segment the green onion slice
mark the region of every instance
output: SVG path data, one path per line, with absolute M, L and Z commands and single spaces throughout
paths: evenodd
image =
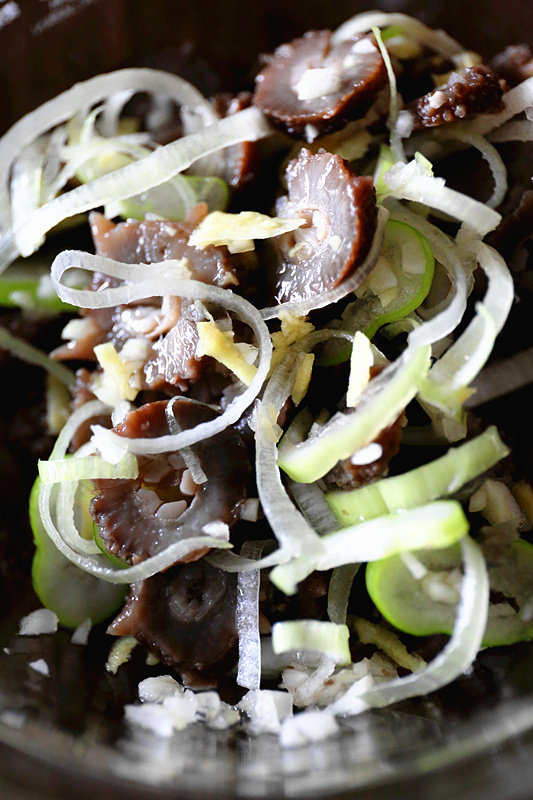
M 329 622 L 314 620 L 300 620 L 275 623 L 272 630 L 272 645 L 274 653 L 279 654 L 294 651 L 307 651 L 334 659 L 337 664 L 347 664 L 351 662 L 351 658 L 349 646 L 349 631 L 347 625 L 339 625 Z
M 454 573 L 458 573 L 461 565 L 461 552 L 458 546 L 441 550 L 419 552 L 414 554 L 422 566 L 422 574 L 416 578 L 400 554 L 368 564 L 366 574 L 366 585 L 371 598 L 382 615 L 398 629 L 412 635 L 422 636 L 440 633 L 450 634 L 453 628 L 456 605 L 453 601 L 453 588 L 450 584 Z M 523 540 L 518 540 L 510 545 L 500 563 L 489 565 L 488 571 L 491 590 L 509 598 L 513 604 L 505 601 L 490 605 L 488 619 L 482 643 L 484 647 L 506 645 L 533 638 L 533 545 Z
M 396 476 L 385 478 L 349 492 L 333 491 L 325 495 L 327 502 L 341 525 L 351 525 L 402 509 L 411 508 L 454 493 L 466 483 L 484 472 L 509 453 L 509 449 L 502 441 L 496 428 L 492 425 L 482 434 L 456 448 L 450 448 L 445 455 L 429 463 L 405 473 Z

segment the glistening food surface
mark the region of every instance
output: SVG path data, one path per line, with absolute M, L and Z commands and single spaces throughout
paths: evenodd
M 121 638 L 108 664 L 114 669 L 137 639 L 179 683 L 153 674 L 140 688 L 141 705 L 127 706 L 127 719 L 164 737 L 200 718 L 219 728 L 243 722 L 252 732 L 279 732 L 285 746 L 336 733 L 339 718 L 435 690 L 465 673 L 482 646 L 510 645 L 533 636 L 530 548 L 531 488 L 520 447 L 511 464 L 507 439 L 464 410 L 477 402 L 472 383 L 490 396 L 514 387 L 516 361 L 509 357 L 496 379 L 483 369 L 513 304 L 514 290 L 505 255 L 527 300 L 528 198 L 515 178 L 507 143 L 530 138 L 531 55 L 510 49 L 487 65 L 450 38 L 409 18 L 378 13 L 358 16 L 334 32 L 313 33 L 277 49 L 258 76 L 253 96 L 209 102 L 180 78 L 144 70 L 128 70 L 81 84 L 15 125 L 2 141 L 4 302 L 31 311 L 79 306 L 50 360 L 5 330 L 1 345 L 49 370 L 49 426 L 61 430 L 49 458 L 43 459 L 29 509 L 37 546 L 33 585 L 43 604 L 71 628 L 116 616 L 108 631 Z M 55 257 L 49 276 L 25 274 L 17 255 L 29 256 L 53 227 L 89 210 L 95 253 L 68 250 Z M 465 157 L 479 169 L 478 151 L 489 166 L 494 188 L 482 197 L 487 176 L 475 178 L 472 196 L 444 182 Z M 182 685 L 210 689 L 231 672 L 245 694 L 237 710 L 211 693 L 192 695 Z M 141 91 L 153 98 L 149 112 L 134 99 Z M 182 135 L 166 146 L 157 146 L 171 128 Z

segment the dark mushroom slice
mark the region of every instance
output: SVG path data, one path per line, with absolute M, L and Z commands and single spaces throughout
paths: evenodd
M 244 142 L 225 149 L 225 181 L 234 189 L 239 189 L 254 179 L 259 165 L 258 160 L 258 142 Z M 216 111 L 222 117 L 226 117 L 250 106 L 252 94 L 248 92 L 241 92 L 236 95 L 224 92 L 216 95 L 214 101 Z
M 353 463 L 350 458 L 339 461 L 335 467 L 323 477 L 328 488 L 332 490 L 351 490 L 380 479 L 388 474 L 390 461 L 399 452 L 405 418 L 402 414 L 389 426 L 382 431 L 373 442 L 381 447 L 381 454 L 374 460 L 367 464 Z
M 107 631 L 114 635 L 132 635 L 158 656 L 162 662 L 178 670 L 185 685 L 201 687 L 217 684 L 219 676 L 232 667 L 236 660 L 237 633 L 235 623 L 237 576 L 208 565 L 204 559 L 192 563 L 175 566 L 164 572 L 132 585 L 125 607 Z
M 338 489 L 348 491 L 378 480 L 387 475 L 389 470 L 389 464 L 392 458 L 398 454 L 406 421 L 406 413 L 402 412 L 391 425 L 382 430 L 372 443 L 378 445 L 381 449 L 377 457 L 368 463 L 355 463 L 349 458 L 340 461 L 324 476 L 324 480 L 329 489 L 334 490 Z M 370 371 L 371 380 L 379 375 L 383 367 L 373 366 Z
M 304 133 L 307 125 L 313 126 L 317 134 L 331 131 L 342 126 L 346 120 L 362 116 L 386 81 L 386 68 L 374 38 L 370 36 L 357 36 L 336 45 L 331 40 L 331 30 L 309 31 L 303 36 L 279 47 L 268 59 L 267 66 L 256 76 L 256 87 L 253 101 L 274 123 L 283 127 L 288 133 L 298 135 Z
M 201 249 L 189 246 L 188 241 L 194 229 L 201 221 L 207 212 L 207 206 L 199 203 L 200 208 L 193 209 L 189 218 L 182 222 L 153 220 L 141 221 L 130 221 L 114 224 L 94 212 L 90 215 L 91 226 L 97 254 L 109 258 L 126 263 L 135 264 L 144 263 L 149 264 L 174 259 L 187 259 L 192 278 L 210 284 L 224 287 L 237 283 L 231 258 L 226 248 L 211 246 Z
M 516 86 L 524 80 L 533 76 L 533 54 L 529 45 L 524 44 L 510 45 L 491 59 L 490 66 L 499 76 L 505 80 L 510 87 Z
M 307 225 L 273 240 L 274 256 L 273 293 L 277 302 L 296 301 L 309 298 L 335 287 L 356 270 L 368 253 L 376 227 L 376 199 L 372 179 L 366 176 L 357 176 L 340 156 L 325 152 L 313 154 L 302 148 L 298 157 L 289 163 L 286 174 L 288 195 L 277 200 L 276 212 L 279 217 L 305 217 Z
M 186 391 L 191 383 L 196 383 L 203 374 L 204 358 L 196 358 L 196 351 L 199 339 L 196 324 L 198 315 L 193 303 L 184 299 L 177 298 L 178 318 L 169 332 L 155 341 L 152 346 L 152 352 L 144 367 L 144 374 L 147 389 L 163 389 L 167 383 Z
M 447 84 L 443 85 L 408 104 L 407 109 L 414 115 L 414 130 L 430 127 L 435 127 L 461 119 L 473 114 L 481 113 L 486 114 L 500 112 L 503 107 L 503 90 L 499 76 L 492 70 L 485 66 L 474 66 L 465 69 L 462 73 L 452 73 Z
M 172 259 L 185 259 L 192 278 L 202 282 L 223 287 L 237 284 L 236 267 L 226 247 L 211 246 L 201 249 L 189 246 L 188 241 L 193 230 L 201 221 L 207 212 L 206 204 L 199 204 L 184 222 L 153 221 L 113 223 L 100 214 L 94 212 L 90 215 L 91 229 L 97 254 L 125 263 L 136 264 L 143 263 L 150 264 Z M 134 305 L 81 311 L 86 325 L 80 336 L 55 351 L 53 356 L 60 359 L 94 360 L 93 347 L 105 341 L 112 341 L 117 347 L 121 346 L 130 338 L 150 334 L 150 328 L 157 328 L 160 316 L 161 298 L 154 298 Z M 95 272 L 90 287 L 94 291 L 119 285 L 120 281 Z M 166 316 L 167 331 L 181 314 L 175 308 L 175 315 Z M 168 381 L 184 388 L 177 379 Z M 182 301 L 181 308 L 187 306 L 187 301 Z
M 205 534 L 204 527 L 210 523 L 223 523 L 231 527 L 239 517 L 239 508 L 246 495 L 246 485 L 250 467 L 246 446 L 234 429 L 228 428 L 217 435 L 196 444 L 191 448 L 207 478 L 206 482 L 196 485 L 179 452 L 139 457 L 139 477 L 134 480 L 94 480 L 96 495 L 91 502 L 91 513 L 107 550 L 134 565 L 158 553 L 176 541 Z M 152 438 L 191 428 L 215 418 L 217 413 L 204 404 L 182 398 L 148 403 L 131 412 L 113 429 L 119 436 Z M 205 553 L 206 548 L 188 555 L 187 560 L 195 560 Z

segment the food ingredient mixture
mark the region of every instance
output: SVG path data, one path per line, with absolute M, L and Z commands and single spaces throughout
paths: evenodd
M 481 648 L 533 639 L 533 547 L 527 538 L 533 517 L 532 489 L 521 464 L 511 462 L 507 436 L 475 416 L 475 406 L 531 380 L 531 354 L 526 351 L 485 366 L 519 292 L 530 291 L 531 173 L 517 175 L 509 144 L 532 140 L 533 56 L 526 46 L 509 47 L 488 64 L 445 34 L 404 15 L 370 12 L 353 17 L 335 31 L 311 31 L 266 57 L 253 92 L 204 98 L 192 85 L 174 75 L 147 69 L 126 69 L 81 83 L 19 120 L 0 141 L 0 303 L 27 316 L 70 314 L 50 355 L 3 325 L 0 346 L 48 371 L 48 426 L 58 436 L 30 495 L 30 516 L 36 545 L 32 583 L 43 605 L 85 642 L 90 626 L 106 621 L 115 640 L 107 666 L 114 672 L 140 642 L 160 671 L 139 686 L 140 705 L 127 706 L 127 719 L 164 735 L 199 719 L 221 728 L 243 719 L 251 732 L 280 732 L 285 745 L 334 733 L 338 718 L 437 690 L 467 671 Z M 66 226 L 88 224 L 95 251 L 62 250 L 45 271 L 25 260 Z M 244 693 L 237 709 L 227 706 L 212 689 L 229 673 Z M 429 645 L 438 633 L 448 636 L 436 655 Z

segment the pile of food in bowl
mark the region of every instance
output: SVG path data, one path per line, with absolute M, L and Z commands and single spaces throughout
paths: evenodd
M 496 363 L 485 365 L 514 305 L 531 302 L 528 242 L 532 229 L 531 163 L 517 171 L 515 144 L 532 140 L 533 55 L 527 46 L 510 46 L 487 63 L 444 33 L 403 14 L 370 12 L 354 16 L 335 31 L 311 31 L 265 57 L 253 91 L 206 98 L 181 77 L 150 69 L 125 69 L 81 82 L 20 120 L 0 139 L 0 303 L 24 317 L 61 319 L 62 335 L 49 352 L 25 340 L 10 311 L 0 329 L 0 348 L 47 371 L 47 431 L 57 437 L 49 458 L 41 459 L 28 507 L 34 538 L 33 587 L 43 606 L 23 619 L 20 632 L 29 636 L 69 626 L 75 642 L 86 642 L 92 626 L 108 621 L 110 670 L 115 672 L 139 644 L 160 669 L 139 684 L 139 703 L 125 707 L 126 719 L 166 737 L 196 720 L 220 729 L 242 723 L 252 733 L 274 732 L 289 746 L 335 734 L 338 718 L 432 692 L 467 672 L 481 648 L 533 639 L 533 494 L 523 457 L 512 458 L 510 436 L 476 415 L 475 407 L 532 381 L 531 358 L 525 339 Z M 45 267 L 33 265 L 31 256 L 68 226 L 91 232 L 94 252 L 63 249 Z M 230 674 L 243 695 L 237 706 L 224 702 L 214 690 Z M 427 644 L 448 638 L 437 653 Z

